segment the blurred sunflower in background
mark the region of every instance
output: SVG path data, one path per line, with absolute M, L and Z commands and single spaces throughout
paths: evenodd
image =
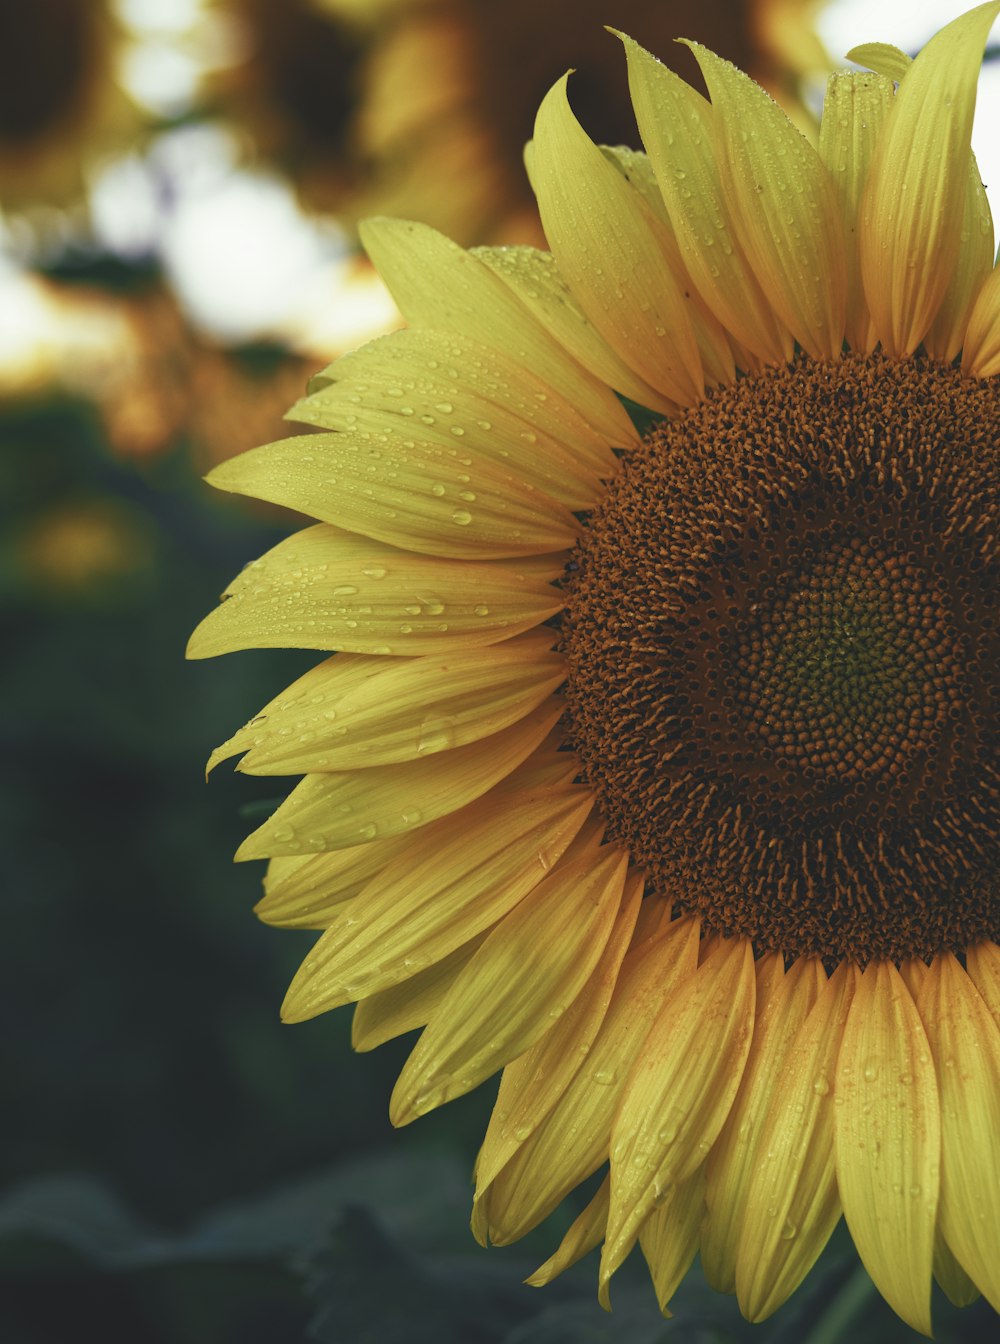
M 501 5 L 488 0 L 381 0 L 374 6 L 382 21 L 366 61 L 362 96 L 357 116 L 357 155 L 369 165 L 370 188 L 361 197 L 362 210 L 404 215 L 438 227 L 459 241 L 542 241 L 534 203 L 524 172 L 523 152 L 542 95 L 568 66 L 578 67 L 571 100 L 584 127 L 599 142 L 615 145 L 636 143 L 624 72 L 605 39 L 603 25 L 612 19 L 646 46 L 661 51 L 671 68 L 681 68 L 684 56 L 671 43 L 680 29 L 750 72 L 796 117 L 809 118 L 802 101 L 803 80 L 829 69 L 829 61 L 812 26 L 817 6 L 809 0 L 709 0 L 694 6 L 683 0 L 621 0 L 611 7 L 601 0 L 515 0 Z M 330 10 L 356 10 L 350 0 L 323 0 Z
M 80 200 L 88 173 L 107 156 L 133 142 L 142 120 L 118 79 L 123 38 L 110 5 L 103 0 L 33 0 L 29 5 L 4 5 L 0 11 L 0 208 L 6 215 L 30 208 L 66 206 Z
M 775 1312 L 807 1275 L 842 1215 L 874 1284 L 906 1323 L 929 1334 L 932 1276 L 958 1304 L 982 1294 L 1000 1308 L 1000 696 L 996 623 L 1000 289 L 989 210 L 969 144 L 981 55 L 1000 3 L 988 3 L 947 25 L 913 61 L 882 44 L 850 53 L 868 72 L 832 75 L 815 149 L 755 83 L 703 45 L 691 44 L 710 102 L 628 36 L 622 39 L 644 153 L 595 145 L 571 111 L 564 77 L 543 98 L 527 160 L 550 253 L 523 247 L 462 249 L 424 225 L 376 219 L 362 236 L 410 326 L 328 366 L 289 416 L 320 431 L 266 445 L 214 470 L 215 486 L 292 507 L 319 521 L 245 568 L 191 639 L 191 656 L 284 646 L 333 652 L 213 753 L 256 775 L 306 775 L 236 856 L 270 859 L 259 915 L 275 925 L 324 930 L 289 989 L 283 1015 L 296 1022 L 353 1000 L 359 1049 L 423 1026 L 391 1101 L 401 1125 L 505 1070 L 477 1169 L 473 1225 L 478 1238 L 507 1244 L 537 1225 L 582 1181 L 607 1168 L 596 1194 L 532 1282 L 543 1283 L 601 1244 L 600 1294 L 638 1241 L 664 1311 L 698 1250 L 709 1280 L 757 1321 Z
M 205 86 L 207 106 L 245 129 L 257 155 L 281 168 L 294 183 L 304 206 L 313 211 L 341 211 L 357 189 L 359 170 L 352 139 L 354 118 L 359 100 L 363 58 L 369 39 L 370 22 L 362 12 L 337 14 L 325 0 L 215 0 L 216 17 L 227 18 L 234 49 L 231 65 L 212 74 Z

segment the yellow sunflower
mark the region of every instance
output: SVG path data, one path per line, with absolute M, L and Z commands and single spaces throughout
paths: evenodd
M 41 204 L 60 206 L 71 202 L 82 192 L 86 170 L 108 152 L 122 148 L 139 128 L 139 116 L 117 81 L 121 36 L 104 0 L 33 0 L 26 4 L 11 4 L 0 7 L 0 205 L 5 210 L 18 210 Z
M 294 1022 L 357 999 L 354 1038 L 360 1050 L 423 1026 L 391 1101 L 401 1125 L 505 1070 L 477 1168 L 473 1226 L 478 1238 L 508 1244 L 542 1221 L 576 1185 L 607 1166 L 604 1182 L 532 1283 L 543 1283 L 601 1242 L 600 1292 L 638 1241 L 664 1310 L 692 1259 L 756 1321 L 775 1311 L 806 1276 L 842 1214 L 872 1280 L 903 1320 L 928 1333 L 932 1275 L 955 1302 L 1000 1301 L 1000 798 L 996 519 L 1000 476 L 1000 270 L 993 268 L 991 219 L 969 146 L 981 54 L 1000 2 L 976 7 L 934 37 L 914 62 L 881 44 L 852 53 L 873 71 L 832 76 L 817 149 L 749 77 L 692 43 L 711 102 L 623 37 L 644 155 L 596 147 L 573 118 L 562 79 L 542 102 L 528 159 L 552 255 L 525 248 L 463 250 L 422 225 L 371 221 L 365 241 L 411 325 L 329 366 L 290 415 L 325 431 L 265 446 L 215 470 L 215 485 L 291 506 L 321 520 L 246 568 L 192 638 L 193 656 L 284 645 L 334 651 L 214 753 L 253 773 L 306 775 L 237 856 L 270 859 L 259 915 L 273 924 L 324 930 L 290 987 L 283 1015 Z
M 243 55 L 228 69 L 218 72 L 206 82 L 207 101 L 246 130 L 259 153 L 289 174 L 304 204 L 313 210 L 340 210 L 357 187 L 361 166 L 354 151 L 352 126 L 366 41 L 365 27 L 352 16 L 337 17 L 322 0 L 215 0 L 218 12 L 232 21 Z
M 679 28 L 748 71 L 790 109 L 806 116 L 801 100 L 802 76 L 818 70 L 825 74 L 830 65 L 812 26 L 814 0 L 643 0 L 504 0 L 377 0 L 379 22 L 366 61 L 356 126 L 356 149 L 370 167 L 371 181 L 360 200 L 385 213 L 402 213 L 442 229 L 462 242 L 539 240 L 537 216 L 524 174 L 522 156 L 540 98 L 568 65 L 580 69 L 572 90 L 572 103 L 588 133 L 608 144 L 634 144 L 636 127 L 629 113 L 624 66 L 601 29 L 610 17 L 649 48 L 667 47 L 665 60 L 679 70 L 687 54 L 669 46 Z M 354 10 L 353 0 L 322 0 L 332 10 Z

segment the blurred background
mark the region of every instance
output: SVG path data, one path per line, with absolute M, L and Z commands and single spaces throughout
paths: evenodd
M 591 1260 L 542 1293 L 520 1285 L 569 1226 L 570 1209 L 518 1247 L 482 1253 L 468 1234 L 469 1172 L 493 1097 L 488 1086 L 396 1135 L 386 1121 L 387 1098 L 410 1041 L 353 1057 L 348 1009 L 290 1029 L 277 1022 L 283 990 L 314 935 L 266 929 L 253 918 L 260 866 L 230 863 L 238 842 L 274 804 L 275 781 L 220 773 L 205 786 L 202 763 L 214 747 L 316 658 L 258 651 L 214 663 L 184 663 L 185 637 L 235 572 L 297 525 L 293 516 L 208 490 L 199 478 L 214 462 L 283 434 L 282 416 L 312 371 L 399 322 L 391 301 L 356 246 L 357 219 L 380 211 L 426 220 L 464 243 L 541 241 L 519 156 L 541 94 L 571 64 L 576 112 L 596 140 L 635 144 L 619 46 L 601 24 L 621 26 L 693 80 L 694 62 L 671 38 L 692 35 L 749 69 L 804 127 L 815 113 L 831 60 L 860 40 L 887 39 L 913 50 L 965 5 L 924 0 L 358 0 L 0 0 L 0 609 L 3 621 L 0 822 L 9 863 L 3 889 L 4 1101 L 0 1169 L 0 1341 L 4 1344 L 292 1344 L 296 1341 L 486 1344 L 761 1340 L 811 1344 L 912 1338 L 872 1293 L 839 1233 L 810 1284 L 767 1326 L 749 1327 L 693 1273 L 665 1323 L 639 1266 L 622 1271 L 611 1318 L 597 1308 Z M 982 79 L 976 146 L 987 184 L 1000 183 L 1000 64 L 993 49 Z M 959 1315 L 941 1302 L 939 1340 L 996 1339 L 996 1317 L 978 1305 Z

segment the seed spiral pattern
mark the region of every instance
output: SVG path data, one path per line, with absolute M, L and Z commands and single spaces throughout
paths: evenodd
M 751 937 L 757 949 L 857 961 L 925 957 L 1000 936 L 1000 646 L 996 622 L 1000 387 L 930 362 L 851 354 L 835 365 L 808 361 L 746 377 L 682 417 L 656 425 L 610 487 L 568 569 L 561 643 L 571 669 L 567 685 L 569 734 L 608 823 L 609 837 L 627 845 L 657 892 L 702 915 L 708 929 Z

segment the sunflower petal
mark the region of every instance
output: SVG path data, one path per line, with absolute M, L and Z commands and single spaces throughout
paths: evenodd
M 527 246 L 475 248 L 472 253 L 499 276 L 552 335 L 587 369 L 617 391 L 644 406 L 666 414 L 675 412 L 675 404 L 642 379 L 612 348 L 579 307 L 578 300 L 562 275 L 551 253 Z
M 961 349 L 971 310 L 983 281 L 990 271 L 993 263 L 993 220 L 976 159 L 970 150 L 958 259 L 955 272 L 942 300 L 940 308 L 924 340 L 926 350 L 930 357 L 951 363 Z M 848 58 L 867 65 L 888 80 L 903 81 L 912 65 L 912 58 L 898 48 L 885 44 L 870 44 L 853 49 Z M 880 129 L 883 117 L 879 117 L 875 129 Z M 833 76 L 834 80 L 845 77 Z
M 848 298 L 845 334 L 848 345 L 857 350 L 869 348 L 870 315 L 860 278 L 859 221 L 860 203 L 879 134 L 892 103 L 893 87 L 891 79 L 881 74 L 836 73 L 829 76 L 820 131 L 819 152 L 831 175 L 843 222 L 846 249 Z
M 647 382 L 672 401 L 686 405 L 700 399 L 704 391 L 704 375 L 683 289 L 666 259 L 672 243 L 663 224 L 581 128 L 568 105 L 565 75 L 545 96 L 536 118 L 532 179 L 546 236 L 557 264 L 590 321 L 621 358 Z
M 866 1269 L 889 1305 L 914 1329 L 929 1336 L 931 1276 L 939 1188 L 940 1120 L 937 1086 L 929 1043 L 914 1002 L 901 976 L 890 962 L 871 963 L 862 975 L 847 1018 L 839 1059 L 836 1087 L 835 1132 L 837 1178 L 847 1224 Z
M 518 1238 L 548 1215 L 571 1189 L 606 1161 L 613 1117 L 621 1094 L 622 1081 L 642 1047 L 650 1027 L 666 999 L 693 974 L 697 964 L 698 920 L 679 919 L 663 933 L 632 949 L 626 957 L 607 1013 L 588 1056 L 587 1066 L 578 1071 L 544 1122 L 478 1199 L 493 1242 L 504 1245 Z
M 904 78 L 912 64 L 912 57 L 894 45 L 876 42 L 859 44 L 846 53 L 846 59 L 860 65 L 866 66 L 871 70 L 897 83 Z
M 832 181 L 817 153 L 776 104 L 749 78 L 726 61 L 695 43 L 688 43 L 697 58 L 710 93 L 725 166 L 722 182 L 729 187 L 741 245 L 777 314 L 804 349 L 818 359 L 839 357 L 844 335 L 847 292 L 846 254 L 840 212 Z
M 965 335 L 962 362 L 962 370 L 973 377 L 986 378 L 1000 374 L 1000 266 L 995 265 L 983 282 L 972 308 Z
M 596 1247 L 603 1238 L 607 1221 L 610 1189 L 610 1178 L 606 1175 L 597 1191 L 585 1208 L 572 1224 L 555 1253 L 526 1279 L 526 1283 L 538 1287 L 546 1285 Z
M 586 1063 L 592 1044 L 606 1013 L 625 953 L 633 934 L 643 888 L 643 879 L 633 874 L 626 882 L 621 907 L 609 938 L 585 994 L 581 994 L 574 1004 L 539 1042 L 505 1068 L 490 1122 L 477 1160 L 477 1194 L 483 1193 L 520 1146 L 533 1134 L 558 1101 L 577 1071 Z M 596 1085 L 606 1085 L 607 1079 L 594 1079 Z
M 979 6 L 948 24 L 930 40 L 904 75 L 878 143 L 861 206 L 860 258 L 862 279 L 876 334 L 889 358 L 898 358 L 912 353 L 926 336 L 953 281 L 960 250 L 971 131 L 983 46 L 1000 7 L 998 2 Z
M 454 816 L 414 837 L 404 853 L 363 891 L 349 918 L 334 923 L 317 943 L 290 985 L 284 1008 L 287 1018 L 301 1019 L 382 990 L 436 962 L 503 917 L 544 878 L 549 867 L 558 861 L 587 817 L 593 802 L 586 791 L 574 789 L 563 793 L 488 798 L 463 811 L 456 827 Z
M 667 1003 L 644 1042 L 642 1054 L 625 1084 L 611 1139 L 611 1208 L 599 1282 L 606 1284 L 633 1246 L 640 1228 L 653 1209 L 670 1200 L 678 1184 L 688 1178 L 705 1159 L 720 1130 L 737 1091 L 749 1049 L 753 1029 L 755 985 L 752 947 L 748 939 L 736 938 L 725 941 Z
M 688 310 L 702 363 L 706 385 L 712 387 L 727 385 L 735 379 L 735 367 L 732 350 L 725 327 L 712 313 L 697 290 L 691 287 L 674 232 L 648 156 L 644 153 L 622 146 L 600 146 L 601 151 L 641 196 L 664 226 L 662 240 L 667 250 L 665 254 L 671 271 L 683 283 L 685 298 L 691 295 Z
M 707 1161 L 706 1214 L 700 1249 L 703 1270 L 712 1286 L 722 1292 L 735 1292 L 737 1248 L 748 1202 L 747 1194 L 763 1143 L 770 1144 L 771 1131 L 764 1123 L 773 1095 L 786 1085 L 786 1062 L 794 1037 L 827 980 L 820 964 L 812 958 L 797 958 L 786 974 L 780 954 L 769 954 L 756 963 L 757 998 L 753 1036 L 747 1063 L 736 1099 Z
M 627 54 L 630 88 L 639 129 L 676 235 L 685 267 L 709 309 L 742 345 L 766 362 L 781 363 L 792 355 L 792 339 L 779 323 L 758 282 L 739 249 L 715 158 L 713 108 L 694 89 L 625 34 L 619 33 Z
M 409 978 L 369 996 L 357 1003 L 352 1020 L 352 1047 L 359 1052 L 367 1052 L 391 1039 L 427 1024 L 444 999 L 459 974 L 491 931 L 486 929 L 441 959 Z
M 476 743 L 414 761 L 361 771 L 306 776 L 269 819 L 246 839 L 236 855 L 239 861 L 313 850 L 317 852 L 347 848 L 378 837 L 387 838 L 409 832 L 459 810 L 488 791 L 529 756 L 558 718 L 562 707 L 558 704 L 544 706 L 493 737 L 489 754 Z
M 797 1031 L 785 1057 L 774 1061 L 780 1072 L 759 1131 L 767 1143 L 759 1145 L 745 1195 L 746 1204 L 736 1250 L 735 1287 L 742 1312 L 753 1322 L 768 1318 L 792 1294 L 818 1257 L 840 1216 L 833 1157 L 834 1076 L 844 1025 L 855 986 L 854 972 L 844 964 L 830 978 Z
M 542 623 L 561 608 L 562 603 L 544 580 L 498 564 L 483 564 L 419 556 L 320 524 L 292 536 L 246 567 L 226 589 L 226 600 L 203 620 L 190 638 L 187 656 L 200 659 L 244 648 L 290 647 L 380 654 L 403 653 L 413 655 L 490 645 Z M 422 601 L 421 594 L 433 594 L 431 602 Z
M 957 1261 L 997 1311 L 1000 1306 L 1000 1030 L 967 973 L 951 953 L 936 956 L 923 985 L 918 1005 L 935 1061 L 941 1102 L 941 1176 L 939 1221 L 940 1232 Z
M 963 1269 L 939 1232 L 936 1236 L 933 1263 L 933 1276 L 950 1302 L 957 1307 L 963 1307 L 969 1305 L 981 1296 L 979 1290 Z
M 405 221 L 381 218 L 365 220 L 360 227 L 362 242 L 410 325 L 453 332 L 455 357 L 460 359 L 462 337 L 502 352 L 532 370 L 570 403 L 609 444 L 626 445 L 635 441 L 636 434 L 620 402 L 606 385 L 588 375 L 572 356 L 557 343 L 509 289 L 482 262 L 428 226 Z
M 450 989 L 446 999 L 422 1035 L 399 1076 L 390 1105 L 391 1122 L 400 1126 L 468 1091 L 536 1043 L 583 992 L 607 942 L 620 904 L 628 861 L 627 853 L 613 848 L 599 855 L 558 864 L 492 932 Z
M 379 430 L 313 434 L 286 438 L 229 458 L 211 471 L 206 480 L 216 488 L 269 501 L 382 542 L 429 555 L 478 560 L 565 550 L 573 545 L 580 528 L 567 508 L 505 468 L 494 464 L 477 452 L 473 435 L 459 447 L 427 441 L 413 428 L 387 425 Z M 391 473 L 384 468 L 383 459 L 391 459 Z
M 994 225 L 989 203 L 975 156 L 970 154 L 970 165 L 967 177 L 958 259 L 954 275 L 924 342 L 927 354 L 946 363 L 951 363 L 963 348 L 970 317 L 983 286 L 991 272 L 993 264 Z
M 245 773 L 274 774 L 333 771 L 399 764 L 478 741 L 515 723 L 540 705 L 566 679 L 563 658 L 551 649 L 554 634 L 547 630 L 526 632 L 487 652 L 478 650 L 441 656 L 389 660 L 339 654 L 307 672 L 212 755 L 209 764 L 244 751 L 239 769 Z
M 967 962 L 968 972 L 997 1024 L 1000 1025 L 1000 946 L 991 942 L 984 942 L 967 949 Z
M 669 1303 L 698 1252 L 700 1228 L 705 1205 L 705 1171 L 703 1166 L 678 1184 L 669 1204 L 651 1212 L 640 1230 L 639 1243 L 649 1268 L 661 1313 L 669 1318 Z M 607 1299 L 602 1305 L 609 1306 Z
M 576 408 L 529 369 L 485 345 L 464 338 L 457 356 L 455 337 L 440 331 L 408 329 L 385 336 L 339 359 L 321 376 L 323 383 L 291 408 L 284 418 L 327 429 L 347 429 L 391 423 L 418 431 L 421 436 L 456 449 L 458 441 L 474 437 L 476 451 L 573 508 L 589 507 L 600 493 L 599 476 L 615 470 L 616 462 L 606 440 L 591 427 Z
M 401 836 L 329 853 L 283 856 L 271 859 L 264 880 L 265 895 L 255 907 L 255 912 L 264 923 L 280 927 L 324 929 L 339 915 L 341 906 L 360 892 L 374 875 L 383 870 L 398 854 L 407 841 Z

